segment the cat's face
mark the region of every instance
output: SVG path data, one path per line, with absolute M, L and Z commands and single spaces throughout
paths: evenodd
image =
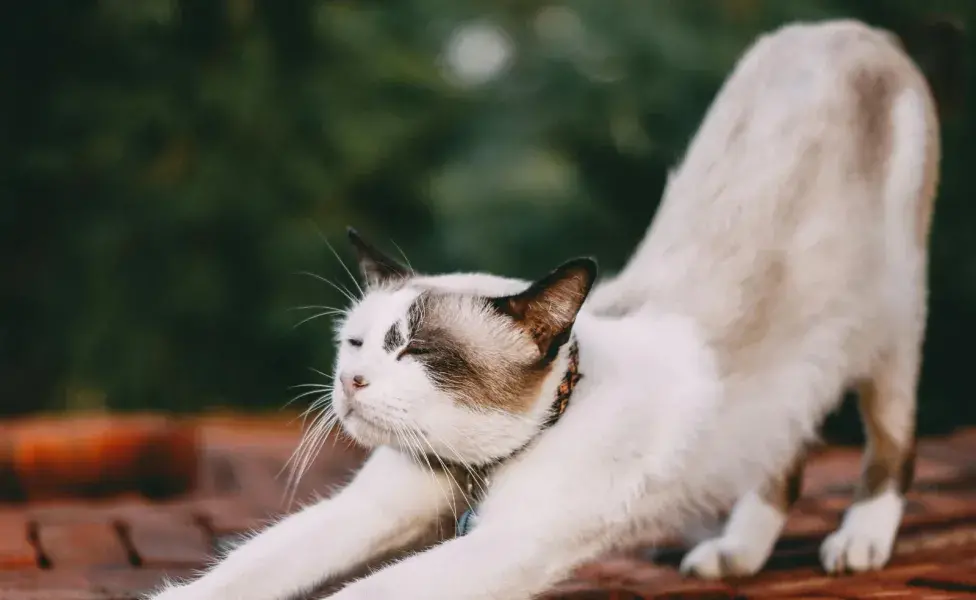
M 567 340 L 577 313 L 595 279 L 595 263 L 587 258 L 568 262 L 534 284 L 482 275 L 418 276 L 370 246 L 351 230 L 365 284 L 363 298 L 353 306 L 337 330 L 338 354 L 334 376 L 333 407 L 345 431 L 365 446 L 390 445 L 459 462 L 474 464 L 506 455 L 526 441 L 539 427 L 539 391 L 550 376 L 556 352 Z

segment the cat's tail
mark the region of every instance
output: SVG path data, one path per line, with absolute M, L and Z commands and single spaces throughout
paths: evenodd
M 906 58 L 905 69 L 915 72 L 904 87 L 895 92 L 890 105 L 891 153 L 888 157 L 884 187 L 887 221 L 887 257 L 896 272 L 902 273 L 905 267 L 915 265 L 920 277 L 924 274 L 930 226 L 938 183 L 941 154 L 940 123 L 937 110 L 938 100 L 932 87 Z M 900 276 L 894 279 L 905 280 Z

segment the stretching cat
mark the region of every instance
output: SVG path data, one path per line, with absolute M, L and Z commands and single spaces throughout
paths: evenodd
M 197 581 L 160 591 L 159 600 L 281 600 L 347 573 L 368 560 L 417 540 L 445 515 L 464 511 L 455 538 L 374 572 L 336 592 L 333 599 L 528 600 L 570 575 L 575 567 L 620 546 L 650 543 L 680 531 L 694 516 L 735 504 L 723 534 L 694 548 L 682 568 L 703 577 L 749 574 L 761 569 L 796 497 L 803 449 L 847 386 L 858 386 L 868 439 L 863 480 L 843 523 L 822 545 L 823 566 L 831 572 L 882 568 L 890 556 L 912 472 L 916 383 L 926 312 L 927 241 L 939 160 L 937 118 L 926 80 L 890 36 L 850 20 L 788 26 L 763 37 L 744 55 L 723 87 L 669 183 L 656 219 L 628 265 L 616 278 L 594 288 L 595 262 L 573 259 L 534 283 L 481 274 L 417 275 L 352 233 L 367 290 L 340 322 L 332 409 L 347 433 L 375 451 L 353 481 L 339 493 L 284 519 L 241 545 Z

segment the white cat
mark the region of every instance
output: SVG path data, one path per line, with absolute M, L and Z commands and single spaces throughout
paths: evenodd
M 891 36 L 850 20 L 788 26 L 760 38 L 743 57 L 719 93 L 667 188 L 658 215 L 630 262 L 618 276 L 592 290 L 596 267 L 588 258 L 570 261 L 534 283 L 481 274 L 416 275 L 353 234 L 367 289 L 340 323 L 333 409 L 345 432 L 376 451 L 351 483 L 337 494 L 288 517 L 247 541 L 196 581 L 159 592 L 159 600 L 281 600 L 421 538 L 442 516 L 476 505 L 473 529 L 375 572 L 332 595 L 333 599 L 528 600 L 570 575 L 575 567 L 614 548 L 652 543 L 681 530 L 692 517 L 736 503 L 723 533 L 690 551 L 681 568 L 703 577 L 750 574 L 763 567 L 796 494 L 803 449 L 847 386 L 858 386 L 868 439 L 863 483 L 840 528 L 821 547 L 827 571 L 880 569 L 889 560 L 911 474 L 916 386 L 926 311 L 926 248 L 939 159 L 937 118 L 925 79 Z

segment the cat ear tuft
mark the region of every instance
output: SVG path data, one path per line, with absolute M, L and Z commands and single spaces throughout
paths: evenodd
M 360 271 L 367 286 L 378 286 L 393 283 L 410 277 L 412 273 L 410 269 L 404 266 L 394 259 L 385 254 L 368 242 L 352 227 L 347 227 L 348 238 L 356 253 Z
M 598 270 L 596 260 L 584 257 L 567 261 L 536 282 L 519 294 L 491 299 L 491 305 L 497 310 L 515 320 L 535 341 L 544 357 L 551 357 L 568 338 L 576 317 L 596 279 Z

